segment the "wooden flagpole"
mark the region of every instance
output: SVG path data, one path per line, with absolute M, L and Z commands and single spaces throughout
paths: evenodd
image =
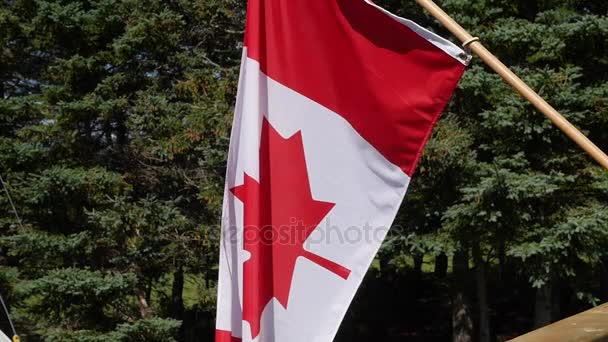
M 431 0 L 415 0 L 439 21 L 461 41 L 464 47 L 467 47 L 477 55 L 491 68 L 497 73 L 509 84 L 536 107 L 540 111 L 546 116 L 571 139 L 575 142 L 601 165 L 608 170 L 608 156 L 549 104 L 507 67 L 496 57 L 480 43 L 478 38 L 472 36 L 453 19 Z

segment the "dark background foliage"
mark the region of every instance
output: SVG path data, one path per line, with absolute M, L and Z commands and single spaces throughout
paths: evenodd
M 0 286 L 24 341 L 210 341 L 213 334 L 218 251 L 217 240 L 229 132 L 239 70 L 246 3 L 240 0 L 1 0 L 0 9 L 0 171 L 20 213 L 22 224 L 15 218 L 5 194 L 0 195 Z M 494 341 L 513 336 L 608 300 L 608 173 L 597 166 L 537 112 L 475 58 L 428 145 L 396 224 L 374 263 L 341 328 L 337 341 Z M 608 4 L 602 0 L 442 0 L 441 5 L 604 149 L 608 151 Z M 410 0 L 385 0 L 378 3 L 445 36 L 450 36 Z M 0 317 L 0 330 L 9 331 L 5 321 Z

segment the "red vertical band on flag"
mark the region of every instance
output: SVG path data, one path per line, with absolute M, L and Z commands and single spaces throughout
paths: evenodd
M 465 68 L 463 64 L 407 27 L 361 0 L 249 0 L 247 26 L 245 41 L 249 57 L 259 62 L 263 72 L 276 81 L 339 114 L 365 139 L 390 161 L 411 176 L 424 146 L 434 125 L 447 103 Z
M 220 330 L 216 330 L 215 337 L 215 342 L 241 342 L 242 340 L 243 339 L 239 338 L 231 336 L 231 332 L 227 331 Z

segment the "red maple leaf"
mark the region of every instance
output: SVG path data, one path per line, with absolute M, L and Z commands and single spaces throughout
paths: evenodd
M 298 132 L 286 140 L 263 118 L 259 163 L 259 182 L 245 173 L 244 184 L 231 189 L 232 193 L 244 204 L 244 249 L 251 253 L 251 258 L 244 262 L 243 299 L 243 319 L 250 323 L 252 338 L 257 337 L 260 331 L 260 321 L 262 312 L 273 297 L 286 309 L 296 262 L 299 257 L 304 257 L 344 279 L 348 278 L 350 270 L 322 257 L 305 250 L 304 243 L 335 204 L 312 199 L 301 133 Z

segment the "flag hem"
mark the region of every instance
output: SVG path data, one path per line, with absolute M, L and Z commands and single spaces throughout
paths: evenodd
M 420 36 L 458 61 L 468 67 L 472 56 L 466 52 L 455 44 L 448 40 L 424 28 L 411 20 L 396 15 L 374 3 L 370 0 L 363 0 L 369 5 L 375 8 L 391 18 L 407 27 Z
M 445 90 L 440 93 L 445 94 L 451 95 L 441 100 L 441 108 L 433 117 L 433 119 L 427 129 L 424 137 L 414 158 L 414 161 L 407 173 L 410 178 L 413 178 L 416 168 L 421 158 L 427 143 L 430 138 L 437 123 L 443 114 L 453 95 L 453 94 L 465 71 L 465 67 L 462 67 L 461 71 L 457 75 L 456 80 L 446 80 L 445 84 Z

